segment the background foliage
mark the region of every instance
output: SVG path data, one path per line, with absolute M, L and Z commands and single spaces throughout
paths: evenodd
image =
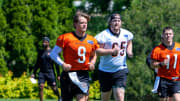
M 126 101 L 132 101 L 135 99 L 139 101 L 157 101 L 157 96 L 151 93 L 154 78 L 153 71 L 149 70 L 145 63 L 145 59 L 152 49 L 154 47 L 160 43 L 160 37 L 162 30 L 165 26 L 172 26 L 174 30 L 175 36 L 175 41 L 180 42 L 180 35 L 178 34 L 180 31 L 180 0 L 81 0 L 82 2 L 81 6 L 75 8 L 72 4 L 73 0 L 0 0 L 0 67 L 0 74 L 5 77 L 1 77 L 1 85 L 6 84 L 10 86 L 12 80 L 14 80 L 24 84 L 22 85 L 29 85 L 29 81 L 25 80 L 23 81 L 22 77 L 23 72 L 27 72 L 26 76 L 29 76 L 31 70 L 34 66 L 37 56 L 37 52 L 41 47 L 41 42 L 42 37 L 46 36 L 50 37 L 51 41 L 51 47 L 53 47 L 55 43 L 56 39 L 59 35 L 73 30 L 72 18 L 76 10 L 81 10 L 89 13 L 92 17 L 92 18 L 88 25 L 88 33 L 94 36 L 106 28 L 107 28 L 107 20 L 108 16 L 114 12 L 118 12 L 121 14 L 123 23 L 122 27 L 131 31 L 134 35 L 133 45 L 134 59 L 128 59 L 128 63 L 129 73 L 126 91 Z M 27 98 L 37 97 L 38 94 L 37 87 L 31 86 L 33 90 L 27 87 L 27 91 L 22 90 L 25 88 L 19 88 L 14 84 L 12 89 L 6 86 L 0 87 L 1 91 L 0 96 L 5 98 L 10 97 L 10 95 L 2 95 L 4 94 L 8 94 L 12 91 L 17 92 L 16 95 L 11 95 L 11 98 L 21 98 L 29 97 Z M 93 90 L 91 86 L 90 94 L 90 98 L 100 99 L 99 84 L 97 80 L 97 71 L 99 60 L 97 60 L 96 67 L 97 67 L 95 71 L 90 73 L 92 80 Z M 8 70 L 10 70 L 15 74 L 10 76 L 8 74 Z M 33 96 L 26 94 L 30 92 L 36 92 Z M 113 1 L 114 6 L 111 7 L 110 4 Z M 88 1 L 89 7 L 85 6 Z
M 39 97 L 39 91 L 38 84 L 32 84 L 29 76 L 28 77 L 25 71 L 21 76 L 17 78 L 13 78 L 13 72 L 9 71 L 4 77 L 0 77 L 0 98 L 18 98 L 23 98 L 38 99 Z M 88 96 L 92 99 L 100 99 L 100 96 L 99 83 L 100 82 L 96 81 L 90 85 L 90 93 L 89 91 L 90 96 Z M 57 97 L 53 92 L 53 91 L 50 86 L 47 85 L 47 81 L 45 84 L 45 88 L 43 92 L 44 92 L 44 99 L 57 99 Z M 60 89 L 59 90 L 60 92 Z
M 2 53 L 6 50 L 6 54 L 3 54 L 6 56 L 0 56 L 0 60 L 1 62 L 2 60 L 2 65 L 1 67 L 7 68 L 8 66 L 8 69 L 13 71 L 14 72 L 14 76 L 20 76 L 24 71 L 28 71 L 31 70 L 34 65 L 36 61 L 37 53 L 38 50 L 41 49 L 42 43 L 42 37 L 47 36 L 51 39 L 52 46 L 54 46 L 57 37 L 61 34 L 68 30 L 72 29 L 72 25 L 70 24 L 72 20 L 71 18 L 74 11 L 71 0 L 37 0 L 4 0 L 2 3 L 2 7 L 0 11 L 1 16 L 0 18 L 2 23 L 1 24 L 1 32 L 0 38 L 2 39 L 1 44 L 2 42 L 0 49 Z M 6 70 L 7 72 L 7 69 L 3 69 L 0 71 Z M 1 60 L 1 58 L 6 58 L 4 59 Z M 8 52 L 8 56 L 5 55 L 7 54 Z

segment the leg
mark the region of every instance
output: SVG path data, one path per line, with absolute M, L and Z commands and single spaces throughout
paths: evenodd
M 57 85 L 53 85 L 52 87 L 51 85 L 52 90 L 53 90 L 55 95 L 58 96 L 59 101 L 60 99 L 60 95 L 57 87 L 55 86 Z
M 77 84 L 74 80 L 73 82 L 73 79 L 71 79 L 73 84 L 72 86 L 74 86 L 73 89 L 74 95 L 75 93 L 76 101 L 88 101 L 89 95 L 88 97 L 89 93 L 89 75 L 87 71 L 78 71 L 76 72 L 77 74 L 77 80 L 78 78 L 80 82 L 79 83 L 81 84 Z M 85 89 L 82 89 L 83 88 Z
M 175 93 L 174 96 L 174 100 L 176 101 L 180 101 L 180 93 Z
M 180 81 L 176 81 L 176 84 L 174 90 L 175 93 L 173 95 L 174 101 L 180 101 Z M 179 78 L 179 80 L 180 80 L 180 79 Z
M 113 74 L 113 76 L 115 80 L 114 84 L 113 85 L 113 92 L 115 101 L 124 101 L 125 92 L 126 84 L 128 73 L 128 69 L 125 69 L 121 70 Z
M 61 92 L 61 97 L 62 101 L 73 101 L 73 97 L 74 95 L 72 89 L 73 87 L 74 89 L 74 87 L 71 82 L 67 73 L 66 72 L 62 72 L 60 80 L 61 86 L 60 84 Z
M 44 84 L 42 83 L 40 84 L 39 85 L 39 89 L 40 101 L 43 101 L 43 92 Z
M 169 101 L 168 98 L 169 97 L 164 97 L 166 98 L 160 98 L 160 101 Z
M 124 101 L 125 91 L 125 89 L 121 87 L 122 88 L 113 88 L 113 92 L 115 100 L 116 101 Z
M 48 73 L 48 75 L 46 75 L 48 81 L 48 85 L 50 85 L 55 95 L 58 96 L 58 101 L 62 100 L 60 99 L 60 95 L 57 87 L 56 86 L 56 81 L 54 73 L 52 72 L 53 73 Z
M 104 92 L 101 91 L 101 101 L 109 101 L 112 93 L 112 90 Z
M 84 94 L 77 94 L 76 97 L 76 101 L 88 101 L 88 98 L 87 100 L 88 96 Z
M 173 97 L 169 97 L 168 96 L 167 101 L 173 101 Z
M 113 82 L 112 84 L 113 80 L 112 73 L 110 73 L 99 70 L 98 73 L 99 80 L 101 92 L 101 101 L 109 101 L 112 93 L 112 86 Z
M 166 101 L 166 98 L 160 98 L 160 101 Z
M 38 79 L 39 89 L 40 101 L 43 101 L 43 91 L 45 80 L 45 78 L 44 73 L 40 72 L 39 73 Z

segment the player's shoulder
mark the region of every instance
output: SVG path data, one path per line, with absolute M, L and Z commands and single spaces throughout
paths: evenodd
M 87 34 L 87 37 L 85 37 L 89 40 L 96 41 L 96 39 L 91 35 Z
M 152 51 L 157 51 L 158 52 L 164 50 L 166 48 L 161 44 L 159 45 L 158 45 L 152 49 L 154 50 Z
M 65 33 L 60 35 L 58 38 L 58 40 L 66 40 L 69 39 L 67 40 L 72 39 L 74 38 L 73 32 L 68 32 L 70 33 Z
M 87 37 L 90 38 L 94 38 L 92 35 L 88 34 L 87 33 Z
M 112 37 L 110 36 L 112 35 L 109 29 L 106 29 L 102 31 L 95 36 L 96 39 L 103 39 L 108 37 Z
M 175 46 L 180 48 L 180 43 L 176 42 L 175 41 Z
M 67 32 L 69 33 L 66 33 L 59 35 L 59 37 L 64 36 L 62 37 L 67 37 L 72 36 L 73 33 L 71 32 Z
M 175 47 L 174 47 L 176 51 L 180 51 L 180 43 L 176 42 L 175 43 Z

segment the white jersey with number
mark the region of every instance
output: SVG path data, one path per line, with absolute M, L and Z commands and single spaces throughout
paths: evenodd
M 126 50 L 128 41 L 133 39 L 133 34 L 127 30 L 126 30 L 122 28 L 120 28 L 120 35 L 118 36 L 113 35 L 109 29 L 107 29 L 96 35 L 95 37 L 97 40 L 99 44 L 103 44 L 105 49 L 111 49 L 115 46 L 113 45 L 118 45 L 120 49 L 119 55 L 115 56 L 110 55 L 102 56 L 100 58 L 99 70 L 106 72 L 115 72 L 119 70 L 121 70 L 127 68 L 126 59 Z

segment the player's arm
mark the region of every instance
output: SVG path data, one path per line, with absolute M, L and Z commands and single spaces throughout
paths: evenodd
M 56 62 L 55 64 L 57 75 L 58 80 L 60 80 L 60 71 L 59 66 Z
M 158 68 L 162 66 L 162 63 L 156 60 L 151 59 L 149 60 L 150 64 L 150 67 L 153 68 L 153 69 Z
M 150 62 L 150 67 L 153 68 L 158 68 L 164 66 L 166 66 L 168 63 L 169 62 L 168 59 L 163 59 L 165 60 L 161 62 L 156 60 L 151 59 Z
M 33 78 L 35 78 L 35 75 L 41 64 L 40 63 L 40 56 L 39 55 L 40 53 L 38 51 L 38 55 L 37 59 L 33 72 L 31 76 Z
M 100 48 L 96 49 L 97 56 L 98 55 L 102 56 L 107 55 L 113 55 L 111 54 L 116 55 L 119 53 L 119 48 L 120 47 L 116 46 L 112 49 L 106 49 L 102 48 L 104 47 L 104 44 L 100 44 Z
M 69 71 L 71 69 L 71 65 L 70 64 L 66 64 L 59 56 L 59 52 L 60 54 L 62 52 L 62 48 L 56 45 L 52 50 L 50 54 L 51 59 L 55 61 L 55 62 L 61 66 L 62 66 L 64 71 Z
M 132 40 L 130 40 L 129 42 L 128 40 L 127 51 L 128 57 L 131 58 L 133 57 L 133 47 Z
M 94 70 L 95 69 L 95 65 L 97 57 L 95 51 L 91 53 L 90 61 L 89 64 L 89 68 L 90 70 Z
M 151 53 L 149 53 L 146 59 L 146 64 L 149 66 L 147 67 L 151 69 L 154 70 L 152 66 L 151 68 Z

